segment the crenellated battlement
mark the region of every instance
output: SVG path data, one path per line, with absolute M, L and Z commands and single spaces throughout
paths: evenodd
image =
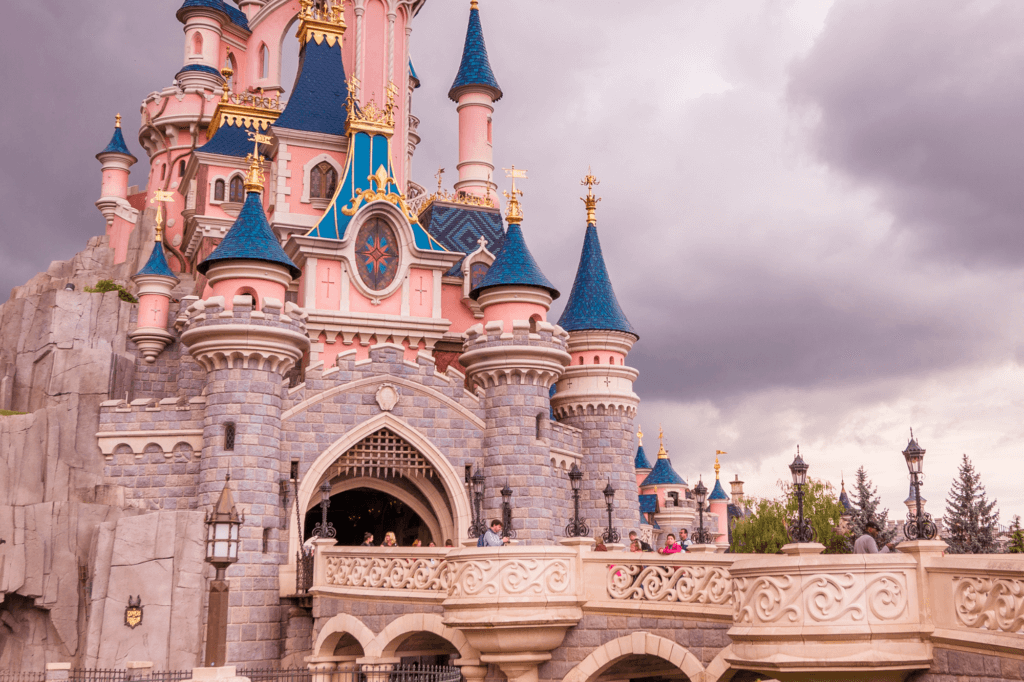
M 511 330 L 506 331 L 504 321 L 498 320 L 472 326 L 465 333 L 465 349 L 459 361 L 467 368 L 471 385 L 484 388 L 502 383 L 515 383 L 548 386 L 559 378 L 571 359 L 566 349 L 568 333 L 556 325 L 541 321 L 525 320 L 513 320 Z

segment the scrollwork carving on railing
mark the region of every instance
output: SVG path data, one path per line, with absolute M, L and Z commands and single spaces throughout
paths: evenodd
M 960 577 L 954 579 L 954 608 L 958 621 L 966 627 L 1015 633 L 1024 631 L 1024 580 L 1005 578 Z
M 662 565 L 645 566 L 633 565 L 610 565 L 607 574 L 607 587 L 609 596 L 615 600 L 639 600 L 727 606 L 733 603 L 732 581 L 728 571 L 725 567 L 696 565 L 692 566 Z
M 496 596 L 500 593 L 510 595 L 527 595 L 564 594 L 572 589 L 570 565 L 564 560 L 517 559 L 503 561 L 485 560 L 466 561 L 457 566 L 450 581 L 449 596 L 457 598 L 488 596 Z
M 734 586 L 736 597 L 736 609 L 734 617 L 737 623 L 773 623 L 787 616 L 790 622 L 797 622 L 801 617 L 801 593 L 798 582 L 794 582 L 789 576 L 763 576 L 755 578 L 747 578 L 739 577 L 734 579 Z
M 326 570 L 326 585 L 398 590 L 417 590 L 447 593 L 449 588 L 450 568 L 444 559 L 405 557 L 336 557 L 328 556 Z
M 908 607 L 907 590 L 904 583 L 900 580 L 900 576 L 886 574 L 877 577 L 867 585 L 867 601 L 873 615 L 882 620 L 892 620 L 901 616 Z
M 849 573 L 839 576 L 824 575 L 815 577 L 806 584 L 805 591 L 807 595 L 807 614 L 817 622 L 830 622 L 838 620 L 847 614 L 851 614 L 853 620 L 861 620 L 864 616 L 864 609 L 855 596 L 851 596 L 848 592 L 856 583 L 854 576 Z
M 785 617 L 792 623 L 798 622 L 804 616 L 817 623 L 835 623 L 845 618 L 854 622 L 866 620 L 867 608 L 875 618 L 881 621 L 895 620 L 904 614 L 908 606 L 906 576 L 898 573 L 886 573 L 865 576 L 865 582 L 861 584 L 856 574 L 848 572 L 840 574 L 822 574 L 806 576 L 802 582 L 787 576 L 762 576 L 754 578 L 735 578 L 735 589 L 737 597 L 736 620 L 741 623 L 762 624 L 776 623 Z

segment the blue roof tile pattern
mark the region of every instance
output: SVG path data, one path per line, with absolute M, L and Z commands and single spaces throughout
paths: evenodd
M 853 506 L 845 489 L 844 484 L 841 489 L 841 493 L 839 497 L 839 500 L 847 512 L 853 511 Z M 911 487 L 911 491 L 913 490 Z
M 499 251 L 495 253 L 496 259 L 478 286 L 471 291 L 470 296 L 475 300 L 484 289 L 508 285 L 522 285 L 546 289 L 555 300 L 560 295 L 540 269 L 526 245 L 520 225 L 514 223 L 509 225 Z
M 419 219 L 424 228 L 442 245 L 448 250 L 462 252 L 468 254 L 476 251 L 479 246 L 478 241 L 482 235 L 487 241 L 487 249 L 493 254 L 499 250 L 503 236 L 503 223 L 499 210 L 444 203 L 434 202 L 424 210 Z M 447 272 L 446 276 L 461 276 L 462 259 Z
M 659 457 L 653 469 L 639 486 L 642 488 L 646 486 L 663 485 L 685 486 L 686 482 L 675 472 L 668 457 Z
M 341 52 L 341 41 L 336 41 L 331 47 L 326 40 L 319 44 L 311 40 L 302 47 L 299 70 L 293 90 L 289 97 L 286 107 L 274 124 L 274 128 L 283 128 L 345 136 L 347 87 Z
M 232 23 L 246 30 L 250 30 L 247 16 L 240 10 L 231 6 L 223 0 L 185 0 L 176 15 L 178 19 L 184 23 L 184 12 L 189 8 L 200 7 L 212 9 L 224 13 Z
M 608 330 L 624 332 L 640 338 L 621 309 L 616 297 L 607 271 L 595 224 L 587 224 L 584 243 L 580 261 L 569 299 L 558 323 L 565 331 L 600 330 Z
M 223 79 L 222 74 L 216 69 L 210 66 L 199 64 L 190 64 L 181 68 L 178 72 L 179 74 L 185 72 L 200 72 L 209 73 L 216 76 L 221 79 Z
M 109 153 L 117 153 L 126 155 L 135 158 L 128 149 L 120 127 L 115 127 L 114 133 L 109 143 L 97 156 Z
M 469 21 L 460 68 L 449 92 L 449 97 L 454 101 L 458 100 L 458 91 L 462 88 L 475 85 L 490 88 L 495 91 L 494 102 L 501 98 L 502 93 L 490 66 L 485 43 L 478 9 L 471 8 Z
M 150 256 L 145 265 L 139 271 L 136 275 L 158 275 L 178 279 L 169 266 L 166 259 L 163 247 L 162 242 L 154 242 L 154 246 Z
M 253 151 L 253 145 L 248 136 L 249 132 L 254 131 L 254 127 L 245 127 L 229 124 L 225 124 L 218 127 L 213 137 L 195 151 L 244 158 Z
M 213 263 L 235 260 L 254 260 L 279 264 L 287 267 L 293 279 L 297 279 L 302 273 L 284 252 L 270 227 L 265 214 L 259 192 L 249 192 L 239 216 L 215 250 L 196 268 L 204 276 Z
M 657 513 L 658 509 L 658 498 L 657 494 L 644 494 L 639 496 L 640 513 Z
M 725 492 L 721 484 L 720 480 L 716 478 L 715 485 L 710 495 L 709 494 L 708 500 L 729 500 L 729 496 Z
M 639 444 L 634 463 L 635 469 L 650 469 L 652 468 L 646 456 L 643 446 Z

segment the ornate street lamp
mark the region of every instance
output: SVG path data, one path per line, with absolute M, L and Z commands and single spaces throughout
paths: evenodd
M 512 515 L 511 498 L 514 492 L 509 486 L 506 478 L 505 484 L 500 493 L 502 497 L 502 537 L 508 537 L 514 540 L 517 536 L 516 532 L 512 527 Z
M 575 462 L 574 462 L 568 474 L 573 495 L 574 513 L 572 520 L 566 527 L 566 537 L 584 537 L 589 535 L 589 529 L 585 522 L 580 518 L 580 491 L 583 474 Z
M 809 543 L 814 541 L 815 533 L 809 521 L 804 519 L 803 504 L 804 487 L 807 481 L 807 472 L 810 466 L 803 461 L 797 445 L 797 454 L 789 467 L 791 471 L 793 484 L 795 488 L 798 501 L 798 518 L 790 523 L 788 533 L 791 540 L 796 543 Z
M 487 530 L 482 515 L 482 504 L 485 486 L 486 478 L 478 468 L 476 472 L 470 478 L 471 492 L 473 500 L 473 507 L 474 519 L 469 529 L 468 534 L 470 538 L 479 538 Z
M 692 541 L 695 544 L 709 544 L 714 541 L 711 532 L 704 527 L 703 516 L 708 490 L 700 478 L 698 484 L 694 487 L 693 492 L 699 511 L 699 527 L 693 532 Z
M 315 537 L 326 538 L 336 538 L 336 531 L 332 524 L 328 521 L 328 509 L 331 503 L 330 499 L 330 495 L 332 487 L 328 480 L 324 480 L 320 487 L 321 495 L 321 503 L 322 521 L 315 525 L 311 535 Z
M 226 641 L 228 617 L 229 587 L 225 574 L 227 568 L 238 560 L 239 538 L 239 529 L 244 521 L 244 516 L 240 516 L 235 507 L 229 485 L 229 475 L 213 512 L 207 514 L 206 521 L 207 529 L 206 560 L 216 568 L 216 577 L 210 584 L 207 621 L 208 625 L 205 666 L 224 666 L 226 659 Z
M 607 485 L 603 492 L 606 503 L 608 515 L 608 526 L 607 530 L 602 536 L 606 544 L 618 543 L 620 539 L 620 535 L 613 527 L 613 521 L 612 517 L 614 506 L 614 498 L 616 491 L 612 486 L 609 480 Z
M 904 534 L 908 540 L 933 540 L 937 533 L 937 528 L 931 518 L 931 514 L 923 513 L 922 507 L 921 490 L 923 471 L 923 459 L 926 451 L 919 446 L 911 431 L 911 439 L 903 453 L 911 476 L 911 483 L 915 490 L 916 512 L 908 513 L 907 522 L 904 526 Z

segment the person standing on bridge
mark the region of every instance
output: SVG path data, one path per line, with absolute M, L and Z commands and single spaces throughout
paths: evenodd
M 894 544 L 890 542 L 879 551 L 876 540 L 879 530 L 877 525 L 874 521 L 870 521 L 865 524 L 865 533 L 856 539 L 854 546 L 854 554 L 881 553 L 890 553 L 894 548 Z
M 500 520 L 494 519 L 491 523 L 489 529 L 482 535 L 478 541 L 478 547 L 501 547 L 510 541 L 509 537 L 502 537 L 501 533 L 502 529 L 502 524 Z

